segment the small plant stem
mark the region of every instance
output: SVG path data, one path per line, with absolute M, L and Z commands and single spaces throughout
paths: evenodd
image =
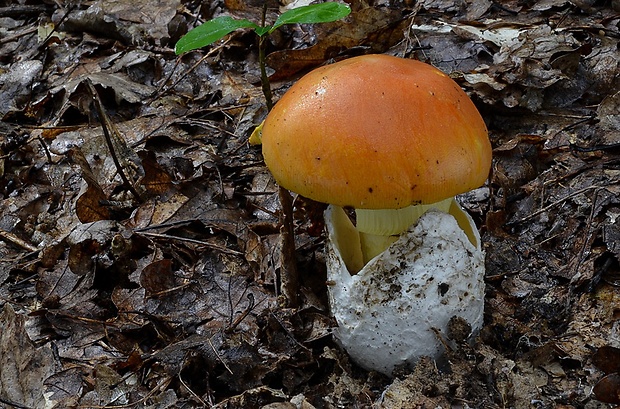
M 270 83 L 269 78 L 266 71 L 266 61 L 265 52 L 267 39 L 267 35 L 259 37 L 259 62 L 261 77 L 262 92 L 263 92 L 265 98 L 268 111 L 270 111 L 273 107 L 273 101 Z
M 269 78 L 266 71 L 266 53 L 267 39 L 269 34 L 267 32 L 266 34 L 259 36 L 258 49 L 259 64 L 261 76 L 262 91 L 264 95 L 266 102 L 268 113 L 273 107 L 273 100 Z M 261 20 L 261 26 L 265 27 L 266 23 L 267 1 L 265 0 L 263 3 L 262 15 Z
M 299 300 L 298 293 L 299 287 L 299 283 L 296 259 L 296 250 L 294 234 L 292 197 L 287 189 L 279 186 L 279 199 L 282 211 L 280 217 L 280 236 L 282 241 L 281 256 L 280 289 L 286 299 L 288 307 L 294 308 L 298 306 Z M 264 95 L 268 112 L 273 108 L 273 101 L 270 83 L 266 70 L 266 49 L 268 33 L 259 36 L 258 48 L 262 90 Z M 266 21 L 267 5 L 267 1 L 265 0 L 263 4 L 261 27 L 265 27 Z

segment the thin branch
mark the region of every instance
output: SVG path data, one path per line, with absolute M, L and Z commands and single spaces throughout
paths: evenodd
M 296 249 L 293 222 L 293 204 L 291 195 L 284 187 L 279 187 L 279 197 L 282 210 L 280 222 L 281 226 L 280 233 L 282 242 L 281 261 L 280 286 L 282 293 L 286 298 L 288 302 L 288 307 L 294 308 L 298 306 L 299 302 L 298 289 L 299 291 L 299 282 L 296 259 Z
M 252 293 L 248 293 L 246 297 L 247 297 L 248 301 L 248 305 L 244 311 L 236 318 L 226 330 L 227 334 L 233 332 L 238 325 L 248 316 L 250 312 L 254 309 L 255 305 L 254 295 Z
M 227 248 L 227 247 L 204 241 L 188 238 L 166 234 L 153 233 L 144 231 L 138 233 L 139 234 L 150 237 L 170 240 L 174 240 L 184 242 L 195 244 L 203 246 L 229 254 L 234 255 L 243 255 L 242 252 Z
M 603 186 L 594 185 L 588 186 L 570 193 L 564 197 L 526 216 L 520 219 L 513 222 L 507 224 L 516 224 L 524 222 L 529 220 L 536 216 L 541 214 L 562 203 L 577 195 L 593 189 L 597 189 Z
M 87 86 L 92 96 L 98 116 L 101 123 L 106 142 L 116 168 L 125 186 L 140 204 L 144 201 L 132 182 L 129 179 L 125 173 L 124 168 L 120 162 L 112 138 L 113 138 L 110 132 L 109 126 L 111 126 L 111 122 L 104 109 L 98 94 L 92 82 L 87 77 L 86 82 Z
M 191 389 L 183 379 L 181 373 L 178 373 L 178 378 L 180 382 L 194 398 L 198 400 L 203 406 L 209 408 L 213 406 L 211 405 L 206 402 L 195 392 Z
M 228 372 L 232 375 L 234 375 L 233 371 L 230 368 L 226 363 L 217 350 L 213 344 L 210 337 L 207 340 L 212 349 L 214 353 L 218 359 L 223 365 Z
M 0 239 L 7 241 L 20 247 L 31 252 L 36 252 L 40 250 L 37 247 L 31 244 L 20 238 L 14 234 L 0 229 Z
M 13 408 L 22 409 L 33 409 L 29 406 L 27 406 L 19 404 L 19 403 L 8 400 L 1 397 L 0 398 L 0 403 L 8 405 Z

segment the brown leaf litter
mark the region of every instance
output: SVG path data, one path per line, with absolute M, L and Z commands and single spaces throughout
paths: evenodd
M 255 35 L 242 29 L 206 49 L 175 57 L 172 46 L 187 29 L 214 16 L 229 15 L 260 21 L 261 3 L 238 1 L 199 4 L 187 1 L 91 1 L 29 5 L 4 0 L 0 2 L 0 407 L 99 407 L 338 408 L 360 407 L 603 408 L 619 403 L 618 306 L 620 302 L 619 188 L 620 12 L 616 1 L 469 1 L 437 0 L 352 3 L 353 14 L 342 21 L 323 25 L 285 26 L 269 40 L 269 60 L 275 95 L 280 96 L 300 74 L 317 65 L 368 52 L 388 53 L 426 61 L 444 70 L 470 94 L 488 123 L 495 159 L 488 184 L 460 198 L 481 229 L 487 264 L 485 326 L 471 341 L 463 333 L 437 334 L 446 344 L 446 359 L 440 362 L 424 359 L 412 368 L 402 367 L 393 380 L 357 368 L 329 336 L 334 325 L 326 301 L 321 205 L 293 197 L 296 254 L 300 282 L 282 290 L 283 266 L 278 189 L 262 161 L 260 149 L 247 145 L 247 137 L 267 114 L 260 90 Z M 281 5 L 270 1 L 267 17 L 273 21 Z M 285 304 L 292 287 L 299 302 L 293 309 Z

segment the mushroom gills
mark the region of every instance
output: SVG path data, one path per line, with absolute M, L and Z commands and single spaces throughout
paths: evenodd
M 454 198 L 452 197 L 435 203 L 409 206 L 399 209 L 356 209 L 356 229 L 359 233 L 364 264 L 383 252 L 404 232 L 412 225 L 426 212 L 430 209 L 435 209 L 451 215 L 454 207 L 454 212 L 461 211 L 459 205 L 453 206 Z M 459 216 L 464 217 L 462 215 L 452 214 L 459 221 Z M 472 235 L 464 229 L 467 234 L 471 241 Z M 467 222 L 466 227 L 471 230 Z M 473 240 L 472 244 L 476 245 Z

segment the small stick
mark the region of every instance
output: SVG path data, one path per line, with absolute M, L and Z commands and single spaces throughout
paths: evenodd
M 22 248 L 31 252 L 36 252 L 40 250 L 31 244 L 23 240 L 14 234 L 0 229 L 0 239 L 7 241 L 16 245 Z
M 92 96 L 94 104 L 102 126 L 103 132 L 115 166 L 124 184 L 138 202 L 142 203 L 143 199 L 125 173 L 124 169 L 118 157 L 110 131 L 113 126 L 104 109 L 98 94 L 93 84 L 90 79 L 86 79 L 87 86 Z M 115 136 L 120 139 L 119 135 L 115 133 Z M 112 132 L 116 132 L 113 128 Z
M 293 219 L 293 209 L 292 198 L 288 190 L 281 187 L 279 189 L 279 197 L 282 209 L 280 220 L 281 227 L 280 231 L 282 243 L 281 258 L 280 286 L 282 293 L 286 298 L 288 302 L 288 306 L 293 308 L 298 306 L 298 298 L 299 281 L 296 260 L 296 249 L 294 236 Z

